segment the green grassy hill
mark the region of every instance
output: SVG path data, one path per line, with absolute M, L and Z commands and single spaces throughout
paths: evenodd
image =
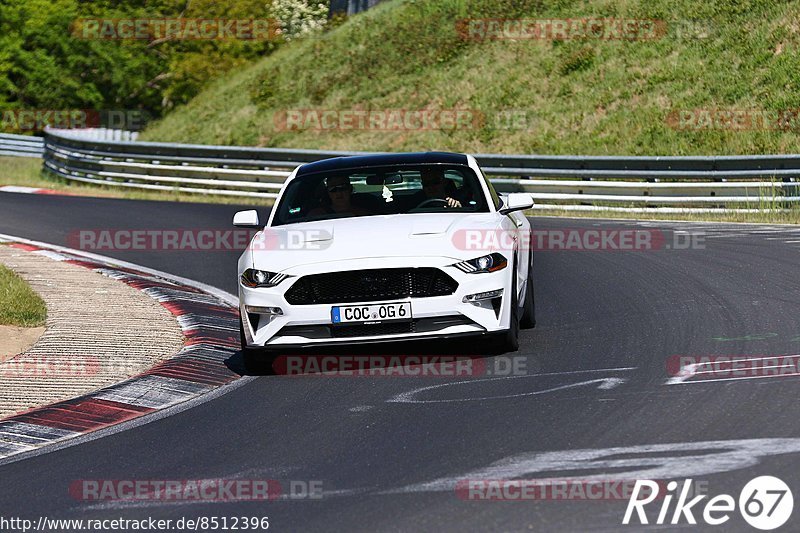
M 437 149 L 476 152 L 579 154 L 738 154 L 799 152 L 800 121 L 795 117 L 781 129 L 773 124 L 781 112 L 800 109 L 800 0 L 594 0 L 390 0 L 316 38 L 294 42 L 256 64 L 221 77 L 200 95 L 150 127 L 142 138 L 147 140 L 330 149 L 405 150 Z M 457 20 L 494 17 L 540 19 L 586 18 L 659 19 L 659 38 L 642 40 L 470 40 L 459 34 Z M 284 131 L 276 118 L 293 109 L 337 110 L 460 109 L 482 113 L 480 126 L 386 132 L 364 129 Z M 755 126 L 713 126 L 691 120 L 687 129 L 676 127 L 682 112 L 695 109 L 749 112 Z M 755 118 L 767 113 L 766 128 Z

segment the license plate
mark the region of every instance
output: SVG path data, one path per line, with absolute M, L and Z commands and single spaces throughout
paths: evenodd
M 339 306 L 333 307 L 331 313 L 332 324 L 356 323 L 365 324 L 374 324 L 392 321 L 409 321 L 412 319 L 411 304 L 407 302 L 403 303 L 396 303 L 365 305 Z

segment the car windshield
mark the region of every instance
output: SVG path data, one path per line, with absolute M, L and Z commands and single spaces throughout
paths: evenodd
M 392 214 L 417 213 L 485 212 L 489 210 L 485 195 L 474 172 L 466 165 L 434 165 L 371 167 L 320 172 L 296 178 L 288 185 L 276 210 L 272 226 L 318 220 Z

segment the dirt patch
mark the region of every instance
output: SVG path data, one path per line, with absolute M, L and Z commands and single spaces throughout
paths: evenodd
M 27 328 L 0 325 L 0 363 L 8 360 L 19 354 L 23 353 L 32 347 L 45 331 L 45 327 Z

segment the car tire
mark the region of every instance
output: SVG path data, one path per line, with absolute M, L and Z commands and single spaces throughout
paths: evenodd
M 514 352 L 519 349 L 520 311 L 517 295 L 516 284 L 516 260 L 514 266 L 511 272 L 512 277 L 510 311 L 510 327 L 499 335 L 497 346 L 501 351 L 501 353 Z
M 245 372 L 249 375 L 256 374 L 263 374 L 270 370 L 271 364 L 271 359 L 266 351 L 247 346 L 243 323 L 241 316 L 239 319 L 241 348 L 242 360 Z
M 536 326 L 535 309 L 535 299 L 534 286 L 532 276 L 532 270 L 529 269 L 526 285 L 526 292 L 523 305 L 522 316 L 520 323 L 520 327 L 523 329 L 531 329 Z

